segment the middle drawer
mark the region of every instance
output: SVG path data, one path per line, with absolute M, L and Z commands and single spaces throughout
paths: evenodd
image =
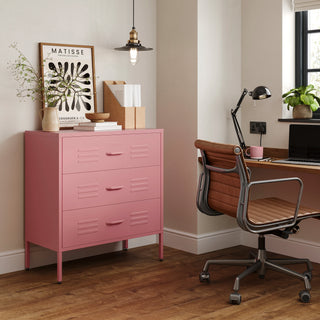
M 63 210 L 91 207 L 119 203 L 156 198 L 160 197 L 160 166 L 152 166 L 154 167 L 133 168 L 117 170 L 101 171 L 84 173 L 70 174 L 63 175 Z

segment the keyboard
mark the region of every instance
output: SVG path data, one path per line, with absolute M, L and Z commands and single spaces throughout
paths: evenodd
M 320 160 L 308 159 L 291 159 L 290 158 L 286 159 L 274 160 L 271 162 L 278 163 L 290 164 L 307 165 L 320 166 Z

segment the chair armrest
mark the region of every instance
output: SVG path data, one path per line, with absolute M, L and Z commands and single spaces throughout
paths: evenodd
M 285 228 L 294 226 L 296 224 L 302 195 L 303 189 L 303 183 L 301 179 L 297 177 L 289 177 L 291 178 L 286 178 L 263 180 L 253 181 L 248 184 L 244 193 L 242 205 L 239 207 L 242 207 L 242 212 L 238 212 L 238 217 L 240 225 L 249 231 L 255 233 L 260 233 L 267 232 L 281 228 Z M 257 185 L 269 184 L 274 183 L 283 183 L 285 182 L 298 182 L 299 186 L 297 193 L 297 199 L 295 205 L 295 211 L 291 218 L 284 221 L 272 222 L 266 223 L 259 225 L 251 223 L 248 219 L 248 207 L 250 203 L 250 197 L 251 188 Z

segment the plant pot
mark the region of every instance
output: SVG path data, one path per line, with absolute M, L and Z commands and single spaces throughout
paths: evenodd
M 44 131 L 59 131 L 59 119 L 57 109 L 54 107 L 47 107 L 43 109 L 42 129 Z
M 311 106 L 303 105 L 298 105 L 293 108 L 293 118 L 301 119 L 312 118 L 312 111 L 310 107 Z

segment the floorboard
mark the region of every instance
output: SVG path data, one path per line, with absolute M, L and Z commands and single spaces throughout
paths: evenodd
M 203 319 L 272 320 L 276 319 L 287 320 L 320 320 L 320 265 L 314 264 L 311 295 L 311 302 L 303 305 L 298 299 L 298 292 L 303 289 L 303 282 L 289 276 L 268 270 L 265 279 L 260 279 L 254 274 L 243 280 L 240 287 L 242 302 L 240 306 L 230 305 L 228 302 L 235 278 L 244 268 L 235 266 L 230 267 L 216 266 L 210 269 L 212 281 L 208 283 L 200 283 L 198 276 L 206 259 L 247 258 L 251 249 L 240 246 L 202 255 L 196 255 L 165 247 L 164 252 L 165 261 L 159 262 L 157 245 L 148 246 L 63 263 L 63 282 L 60 286 L 56 282 L 56 269 L 54 265 L 4 275 L 0 275 L 0 319 L 11 320 L 66 319 L 113 319 L 118 320 L 127 319 Z M 303 267 L 295 265 L 295 271 L 304 271 Z

